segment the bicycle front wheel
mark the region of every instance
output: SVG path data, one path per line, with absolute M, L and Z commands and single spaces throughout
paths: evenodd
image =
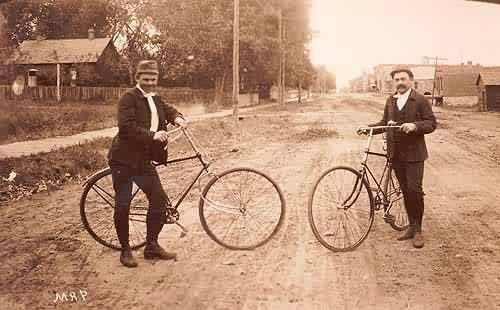
M 114 224 L 114 210 L 115 206 L 113 185 L 110 167 L 100 171 L 90 178 L 85 185 L 80 201 L 80 209 L 81 219 L 84 227 L 96 241 L 105 246 L 113 249 L 120 250 L 121 246 L 118 240 Z M 132 200 L 130 205 L 129 224 L 129 242 L 132 249 L 137 249 L 145 245 L 146 217 L 148 202 L 146 195 L 134 183 L 132 190 Z
M 214 176 L 205 187 L 200 198 L 199 207 L 199 213 L 202 226 L 212 240 L 224 247 L 234 250 L 249 250 L 254 249 L 266 243 L 277 233 L 283 222 L 285 214 L 285 201 L 279 186 L 268 176 L 262 172 L 249 168 L 235 168 Z
M 367 182 L 359 172 L 349 167 L 335 167 L 324 172 L 314 185 L 309 198 L 308 211 L 308 217 L 310 225 L 315 236 L 322 245 L 332 251 L 349 251 L 354 249 L 360 245 L 367 236 L 372 226 L 374 217 L 374 208 L 373 197 Z

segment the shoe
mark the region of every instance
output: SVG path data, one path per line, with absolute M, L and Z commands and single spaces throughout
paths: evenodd
M 424 239 L 422 233 L 420 231 L 416 231 L 418 232 L 415 232 L 415 235 L 413 239 L 413 246 L 416 248 L 422 248 L 424 245 Z
M 120 258 L 120 262 L 125 266 L 131 268 L 137 267 L 138 265 L 137 261 L 135 259 L 132 254 L 132 252 L 129 247 L 129 249 L 123 249 L 121 252 Z
M 163 260 L 169 260 L 174 259 L 174 261 L 177 257 L 176 253 L 173 253 L 165 251 L 157 242 L 153 242 L 155 243 L 148 243 L 145 248 L 144 251 L 144 258 L 148 260 L 155 259 L 155 258 Z
M 401 236 L 396 239 L 399 241 L 401 241 L 413 239 L 415 235 L 415 228 L 412 226 L 410 226 L 405 233 Z

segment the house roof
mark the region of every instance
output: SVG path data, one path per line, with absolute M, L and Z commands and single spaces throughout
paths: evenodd
M 48 40 L 30 40 L 24 41 L 17 49 L 13 60 L 17 64 L 45 64 L 68 63 L 93 63 L 97 61 L 111 40 L 110 38 L 97 38 L 90 40 L 87 38 L 83 39 L 70 39 Z
M 484 68 L 479 65 L 469 65 L 463 64 L 465 65 L 438 65 L 437 70 L 438 70 L 437 74 L 440 76 L 453 75 L 475 75 L 476 78 L 478 76 L 477 75 L 482 68 Z
M 428 80 L 434 78 L 434 65 L 426 64 L 380 64 L 382 65 L 377 65 L 375 70 L 382 70 L 383 78 L 386 81 L 391 81 L 392 77 L 390 74 L 392 70 L 398 66 L 403 65 L 407 67 L 411 70 L 414 75 L 414 80 Z
M 485 85 L 500 85 L 500 69 L 498 68 L 491 68 L 489 69 L 481 70 L 477 79 L 476 84 L 480 82 L 479 81 L 481 78 L 484 84 Z

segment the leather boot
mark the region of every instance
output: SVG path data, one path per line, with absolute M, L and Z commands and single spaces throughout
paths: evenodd
M 137 261 L 135 259 L 132 254 L 132 252 L 130 248 L 125 248 L 121 250 L 120 261 L 124 266 L 131 268 L 137 267 L 138 265 Z
M 176 253 L 170 252 L 165 251 L 157 242 L 148 242 L 144 250 L 144 258 L 147 260 L 155 259 L 155 258 L 163 260 L 169 260 L 174 259 L 175 261 L 177 256 Z
M 410 223 L 410 225 L 406 232 L 404 234 L 397 238 L 398 241 L 401 241 L 413 239 L 415 235 L 415 225 L 412 223 Z
M 114 222 L 118 240 L 119 240 L 121 247 L 120 262 L 125 266 L 131 268 L 138 266 L 137 262 L 133 256 L 130 248 L 129 241 L 129 212 L 128 208 L 116 208 L 114 214 Z
M 423 232 L 417 231 L 415 234 L 413 241 L 413 246 L 416 248 L 421 248 L 423 247 L 425 242 L 422 233 Z
M 425 242 L 424 239 L 423 235 L 421 231 L 421 226 L 417 224 L 414 237 L 413 240 L 413 246 L 416 248 L 421 248 L 423 247 Z
M 146 246 L 144 250 L 144 258 L 148 260 L 155 259 L 155 258 L 165 260 L 176 259 L 176 253 L 171 253 L 164 250 L 158 243 L 158 236 L 162 229 L 164 224 L 159 219 L 151 217 L 147 219 L 147 241 Z

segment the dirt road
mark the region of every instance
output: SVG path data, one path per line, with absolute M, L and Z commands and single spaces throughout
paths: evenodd
M 250 166 L 264 171 L 276 180 L 284 192 L 288 208 L 285 223 L 278 235 L 266 245 L 251 252 L 236 252 L 224 249 L 207 237 L 197 219 L 197 198 L 195 190 L 181 212 L 181 222 L 188 225 L 190 232 L 185 238 L 179 238 L 179 230 L 171 226 L 161 234 L 160 244 L 179 253 L 178 262 L 151 262 L 143 260 L 140 251 L 135 252 L 140 261 L 137 270 L 120 267 L 118 253 L 98 245 L 83 229 L 80 223 L 78 201 L 82 189 L 78 186 L 68 186 L 62 191 L 36 195 L 29 200 L 14 203 L 0 209 L 0 307 L 5 309 L 68 308 L 123 309 L 489 309 L 500 308 L 500 211 L 497 207 L 500 199 L 500 166 L 487 150 L 497 149 L 500 144 L 497 132 L 484 141 L 461 133 L 464 125 L 456 126 L 454 112 L 440 111 L 441 128 L 427 138 L 430 154 L 425 174 L 426 208 L 424 221 L 425 247 L 420 250 L 413 249 L 410 242 L 399 242 L 394 239 L 400 234 L 382 221 L 381 214 L 377 214 L 373 229 L 365 242 L 355 251 L 347 253 L 333 253 L 322 247 L 314 238 L 307 220 L 307 199 L 312 184 L 325 168 L 340 164 L 358 165 L 365 140 L 353 133 L 357 126 L 376 121 L 380 116 L 380 107 L 338 97 L 300 106 L 293 104 L 286 111 L 275 107 L 259 111 L 257 115 L 246 116 L 241 122 L 242 138 L 240 152 L 230 153 L 231 145 L 220 136 L 222 122 L 209 129 L 213 136 L 201 142 L 223 155 L 215 165 L 217 170 L 237 166 Z M 497 131 L 499 115 L 489 114 L 477 122 L 468 118 L 468 130 L 481 135 L 489 127 Z M 181 178 L 180 166 L 161 172 L 173 191 L 190 178 Z M 54 302 L 57 294 L 75 292 L 78 300 Z M 194 173 L 195 168 L 190 166 L 188 174 Z

